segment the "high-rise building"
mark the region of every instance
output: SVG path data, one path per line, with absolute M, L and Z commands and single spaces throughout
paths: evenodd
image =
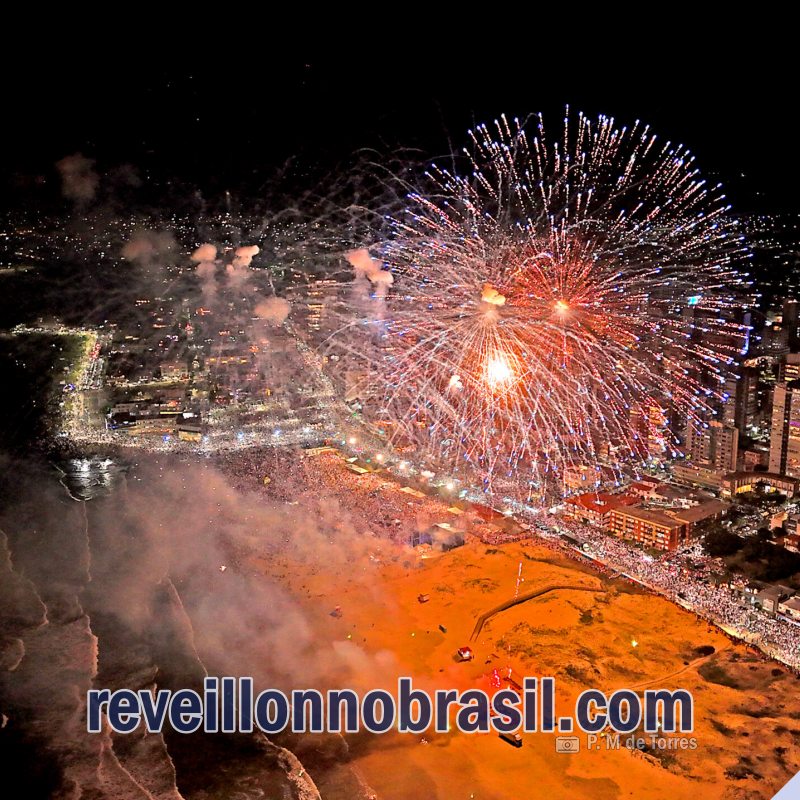
M 773 320 L 767 320 L 760 334 L 760 343 L 756 349 L 759 354 L 766 355 L 780 356 L 789 352 L 789 336 L 787 331 L 780 322 Z
M 782 356 L 778 364 L 778 382 L 789 382 L 800 379 L 800 353 L 789 353 Z
M 669 447 L 671 438 L 669 427 L 669 420 L 666 408 L 655 401 L 633 405 L 629 413 L 629 423 L 634 434 L 634 446 L 639 456 L 643 458 L 663 458 Z
M 800 477 L 800 381 L 776 383 L 773 396 L 773 407 L 770 437 L 770 450 L 769 471 L 794 477 Z
M 647 407 L 646 411 L 647 415 L 649 436 L 648 447 L 651 457 L 656 458 L 661 458 L 668 447 L 669 437 L 668 431 L 669 421 L 666 409 L 656 402 L 651 402 Z
M 720 473 L 733 472 L 737 467 L 739 430 L 735 427 L 715 420 L 706 425 L 690 424 L 687 429 L 685 449 L 686 456 L 695 466 L 706 467 Z
M 758 424 L 760 418 L 759 369 L 754 366 L 744 366 L 738 367 L 738 376 L 732 376 L 726 381 L 724 390 L 727 397 L 722 409 L 722 420 L 724 424 L 736 427 L 741 435 L 748 434 L 748 428 L 752 428 Z
M 788 346 L 792 352 L 796 352 L 800 347 L 800 338 L 799 334 L 800 320 L 800 305 L 796 299 L 788 298 L 783 302 L 782 315 L 782 325 L 786 333 Z

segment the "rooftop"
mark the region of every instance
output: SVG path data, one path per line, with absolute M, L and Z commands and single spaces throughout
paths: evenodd
M 654 484 L 650 482 L 640 481 L 635 481 L 630 483 L 628 487 L 631 491 L 648 493 L 658 486 L 658 484 Z
M 637 502 L 637 499 L 624 494 L 615 494 L 591 492 L 568 498 L 565 502 L 571 505 L 579 506 L 589 511 L 600 514 L 607 512 L 615 508 L 632 505 Z
M 780 603 L 780 607 L 793 611 L 800 612 L 800 596 L 794 596 Z
M 774 586 L 769 586 L 757 592 L 756 597 L 762 599 L 771 599 L 776 600 L 787 595 L 786 587 Z
M 673 513 L 674 518 L 687 523 L 694 524 L 713 516 L 724 513 L 729 507 L 729 504 L 723 501 L 714 499 L 703 502 L 689 508 L 676 510 Z
M 615 513 L 636 519 L 656 525 L 672 529 L 682 526 L 684 522 L 673 517 L 662 511 L 655 510 L 644 508 L 640 506 L 634 506 L 634 507 L 615 509 Z
M 797 479 L 780 473 L 764 472 L 754 472 L 739 471 L 725 474 L 725 481 L 737 481 L 746 479 L 750 479 L 754 483 L 758 483 L 759 480 L 770 480 L 778 482 L 782 482 L 795 484 L 799 483 Z

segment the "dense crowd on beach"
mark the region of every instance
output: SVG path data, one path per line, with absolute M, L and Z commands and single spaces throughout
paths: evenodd
M 722 564 L 704 555 L 697 543 L 677 552 L 653 556 L 598 529 L 559 515 L 539 515 L 520 520 L 527 530 L 507 531 L 503 525 L 485 521 L 468 506 L 459 513 L 440 496 L 407 494 L 399 483 L 383 472 L 356 473 L 349 470 L 341 456 L 331 452 L 309 457 L 298 450 L 266 447 L 220 452 L 215 459 L 235 488 L 244 491 L 258 491 L 274 501 L 288 503 L 319 501 L 334 497 L 358 531 L 410 547 L 418 534 L 438 523 L 446 523 L 474 534 L 486 545 L 498 546 L 529 537 L 571 558 L 590 563 L 598 572 L 630 579 L 666 597 L 723 628 L 729 634 L 755 645 L 786 664 L 800 670 L 800 626 L 785 618 L 773 616 L 744 602 L 735 592 L 714 582 L 713 575 L 721 571 Z
M 233 486 L 242 491 L 259 491 L 267 498 L 281 502 L 315 503 L 335 500 L 357 529 L 402 545 L 411 545 L 415 538 L 436 523 L 446 523 L 465 528 L 480 522 L 474 515 L 450 512 L 440 498 L 427 495 L 418 496 L 401 491 L 401 485 L 383 473 L 373 472 L 358 474 L 349 470 L 343 460 L 335 454 L 304 455 L 302 451 L 276 448 L 253 448 L 217 454 L 215 460 Z

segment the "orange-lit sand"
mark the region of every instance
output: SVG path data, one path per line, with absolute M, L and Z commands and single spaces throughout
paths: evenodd
M 585 736 L 580 733 L 582 753 L 556 754 L 554 734 L 526 734 L 522 749 L 514 749 L 494 735 L 465 734 L 429 735 L 427 745 L 413 734 L 360 737 L 352 743 L 353 765 L 382 800 L 473 798 L 477 800 L 648 798 L 769 798 L 799 770 L 800 710 L 797 679 L 783 668 L 727 638 L 721 632 L 665 600 L 608 580 L 536 543 L 489 547 L 472 538 L 460 549 L 422 561 L 408 548 L 382 546 L 382 564 L 362 558 L 344 566 L 302 573 L 305 589 L 300 593 L 319 636 L 330 641 L 350 639 L 372 655 L 387 650 L 394 654 L 398 674 L 412 676 L 416 686 L 432 689 L 481 687 L 491 692 L 488 674 L 495 668 L 521 682 L 525 675 L 553 675 L 558 679 L 557 714 L 570 714 L 578 694 L 585 688 L 685 688 L 694 692 L 697 750 L 670 752 L 660 758 L 629 751 L 586 751 Z M 561 589 L 502 612 L 488 621 L 473 646 L 477 658 L 471 663 L 455 663 L 454 650 L 469 642 L 478 615 L 514 596 L 519 563 L 523 562 L 521 593 L 556 584 L 597 590 Z M 301 572 L 280 559 L 260 568 L 286 575 Z M 717 652 L 707 659 L 697 655 L 694 648 L 711 645 Z M 742 687 L 738 690 L 703 678 L 698 669 L 714 679 Z M 335 605 L 343 607 L 340 619 L 328 614 Z M 420 605 L 417 595 L 428 593 L 431 601 Z M 385 686 L 392 686 L 397 675 L 386 674 Z M 370 487 L 372 478 L 352 486 Z

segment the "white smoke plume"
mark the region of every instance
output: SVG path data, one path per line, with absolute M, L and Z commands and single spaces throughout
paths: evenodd
M 171 232 L 163 231 L 154 231 L 146 229 L 139 229 L 133 236 L 122 248 L 121 255 L 126 260 L 136 262 L 142 265 L 150 265 L 171 257 L 176 253 L 178 246 L 174 236 Z
M 345 256 L 349 263 L 353 266 L 356 277 L 366 277 L 371 279 L 378 272 L 382 271 L 382 264 L 379 260 L 372 257 L 366 248 L 350 251 Z
M 392 273 L 382 268 L 382 262 L 372 257 L 366 248 L 362 248 L 347 253 L 345 257 L 353 267 L 357 282 L 366 278 L 375 288 L 375 296 L 379 299 L 383 299 L 386 295 L 389 288 L 393 283 L 393 277 Z
M 243 287 L 247 282 L 250 276 L 250 272 L 247 266 L 237 266 L 233 264 L 228 264 L 225 268 L 227 278 L 227 282 L 230 287 L 235 289 Z
M 259 302 L 255 308 L 255 315 L 273 325 L 281 325 L 287 318 L 291 310 L 291 305 L 286 299 L 277 297 L 269 297 Z
M 214 262 L 217 256 L 217 249 L 215 245 L 206 243 L 199 246 L 191 255 L 191 260 L 194 262 Z
M 216 280 L 217 264 L 213 261 L 200 261 L 195 268 L 195 272 L 200 281 L 204 302 L 208 302 L 217 294 L 217 285 Z
M 225 266 L 228 286 L 236 290 L 242 288 L 248 281 L 250 277 L 250 266 L 254 256 L 260 252 L 260 248 L 256 245 L 238 247 L 234 251 L 234 259 Z
M 203 283 L 210 281 L 213 281 L 217 268 L 216 262 L 211 261 L 200 261 L 195 268 L 196 273 Z
M 236 248 L 233 261 L 232 266 L 236 268 L 249 267 L 255 255 L 257 255 L 260 251 L 259 246 L 255 245 L 245 246 Z

